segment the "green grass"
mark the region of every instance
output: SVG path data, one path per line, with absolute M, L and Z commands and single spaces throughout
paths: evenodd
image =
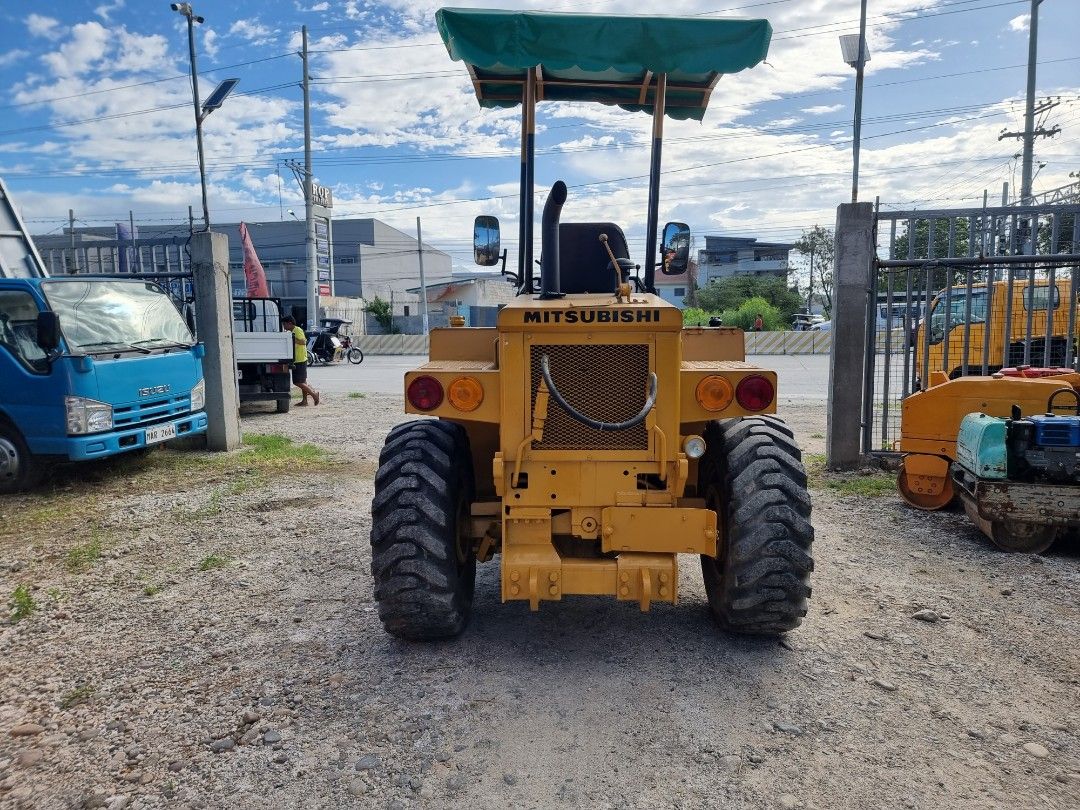
M 198 566 L 198 570 L 201 572 L 209 571 L 224 567 L 228 564 L 230 560 L 227 556 L 215 554 L 211 554 L 203 559 Z
M 248 434 L 244 439 L 245 449 L 239 454 L 241 458 L 248 459 L 257 464 L 273 468 L 283 465 L 308 464 L 324 460 L 327 455 L 326 451 L 314 445 L 308 443 L 297 445 L 290 438 L 276 434 Z
M 366 399 L 366 393 L 362 392 L 351 392 L 347 395 L 349 399 Z
M 825 438 L 824 434 L 818 433 L 814 433 L 810 435 L 810 438 L 817 439 L 821 439 Z
M 839 473 L 830 471 L 825 468 L 826 456 L 822 454 L 807 453 L 802 456 L 808 475 L 808 484 L 811 489 L 827 489 L 848 496 L 870 498 L 887 496 L 896 493 L 895 479 L 892 475 L 883 471 L 875 471 L 867 473 Z
M 266 485 L 267 481 L 266 476 L 257 470 L 244 470 L 239 473 L 237 478 L 230 482 L 226 490 L 228 495 L 240 495 L 252 490 L 260 488 Z
M 153 584 L 149 584 L 143 587 L 142 593 L 146 596 L 151 597 L 161 592 L 162 588 L 160 585 Z
M 28 617 L 39 608 L 31 595 L 29 586 L 20 583 L 14 590 L 11 596 L 11 610 L 10 615 L 13 622 L 18 622 Z
M 70 691 L 61 697 L 59 704 L 60 708 L 66 710 L 78 705 L 89 702 L 94 692 L 94 686 L 91 684 L 85 684 Z
M 90 539 L 84 543 L 78 544 L 70 548 L 65 556 L 65 568 L 72 573 L 77 573 L 86 570 L 101 557 L 103 544 L 101 535 L 96 531 L 92 531 Z

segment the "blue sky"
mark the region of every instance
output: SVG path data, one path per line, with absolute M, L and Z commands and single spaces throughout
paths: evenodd
M 375 216 L 410 233 L 420 215 L 427 240 L 451 252 L 462 267 L 468 266 L 472 217 L 483 212 L 500 215 L 512 251 L 516 228 L 517 112 L 479 110 L 462 64 L 450 61 L 434 30 L 435 5 L 407 0 L 328 2 L 202 0 L 195 8 L 207 21 L 196 29 L 202 93 L 227 76 L 241 79 L 237 93 L 205 122 L 212 221 L 274 221 L 303 206 L 285 160 L 302 160 L 302 113 L 298 51 L 301 25 L 311 30 L 316 180 L 335 189 L 335 216 Z M 103 226 L 128 217 L 186 228 L 188 205 L 200 209 L 184 20 L 164 2 L 143 0 L 15 2 L 0 8 L 0 77 L 6 90 L 0 103 L 0 170 L 35 233 L 60 232 L 72 207 L 81 223 Z M 662 7 L 670 14 L 766 17 L 775 31 L 767 64 L 720 81 L 704 123 L 668 123 L 661 218 L 686 220 L 696 234 L 752 235 L 771 240 L 793 239 L 816 222 L 827 226 L 850 193 L 850 136 L 854 72 L 841 61 L 837 35 L 857 32 L 858 0 L 673 0 Z M 903 208 L 981 204 L 983 189 L 998 199 L 1003 181 L 1019 183 L 1018 140 L 998 141 L 1000 131 L 1022 129 L 1029 0 L 870 0 L 868 35 L 871 53 L 864 104 L 861 198 Z M 572 187 L 565 218 L 618 220 L 634 244 L 643 238 L 647 181 L 634 178 L 647 173 L 649 117 L 597 106 L 541 105 L 539 113 L 537 188 L 562 178 Z M 1062 134 L 1037 143 L 1037 191 L 1067 184 L 1080 165 L 1080 60 L 1075 47 L 1080 15 L 1078 0 L 1045 0 L 1040 10 L 1039 91 L 1062 99 L 1045 117 Z M 636 2 L 500 3 L 498 7 L 635 13 Z

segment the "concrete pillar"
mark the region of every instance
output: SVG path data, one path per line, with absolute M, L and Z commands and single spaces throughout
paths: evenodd
M 863 378 L 867 333 L 867 299 L 874 248 L 873 229 L 873 206 L 870 202 L 838 205 L 835 235 L 835 258 L 833 278 L 832 345 L 830 356 L 826 461 L 828 468 L 836 470 L 857 469 L 862 460 L 861 429 L 863 406 Z
M 190 242 L 191 261 L 196 297 L 196 321 L 199 340 L 206 346 L 206 354 L 202 361 L 206 388 L 206 410 L 208 417 L 207 446 L 209 450 L 224 451 L 238 448 L 242 443 L 233 338 L 232 303 L 229 264 L 228 238 L 224 233 L 200 232 L 193 235 Z

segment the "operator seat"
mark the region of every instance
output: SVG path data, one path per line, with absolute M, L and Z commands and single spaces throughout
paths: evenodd
M 559 223 L 559 237 L 560 291 L 565 294 L 600 293 L 612 293 L 616 287 L 615 271 L 610 268 L 610 259 L 599 236 L 607 233 L 609 245 L 616 259 L 629 259 L 629 253 L 625 236 L 621 228 L 613 223 L 593 223 Z

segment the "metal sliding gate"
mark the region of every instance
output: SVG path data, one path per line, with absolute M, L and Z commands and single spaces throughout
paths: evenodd
M 867 301 L 868 326 L 863 381 L 862 449 L 864 453 L 892 453 L 900 436 L 901 403 L 908 395 L 940 380 L 966 375 L 987 375 L 1012 366 L 1077 367 L 1078 298 L 1080 277 L 1080 204 L 944 210 L 877 211 L 877 257 L 870 271 Z

